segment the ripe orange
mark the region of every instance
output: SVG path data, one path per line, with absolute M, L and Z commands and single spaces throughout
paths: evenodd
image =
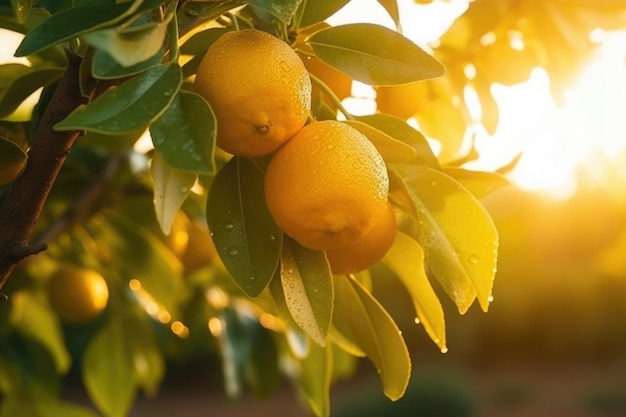
M 384 161 L 372 143 L 361 133 L 345 123 L 330 120 L 314 122 L 306 126 L 276 152 L 268 166 L 265 179 L 265 193 L 268 207 L 279 227 L 305 247 L 316 250 L 326 250 L 341 247 L 355 241 L 371 229 L 375 219 L 386 209 L 389 181 Z
M 201 224 L 197 221 L 192 221 L 188 231 L 188 244 L 180 259 L 184 267 L 185 274 L 188 274 L 212 263 L 217 262 L 221 262 L 218 255 L 217 250 L 206 226 Z
M 263 31 L 248 29 L 224 34 L 211 45 L 200 63 L 193 88 L 209 102 L 217 118 L 217 144 L 224 150 L 237 156 L 256 157 L 272 153 L 299 130 L 305 123 L 309 115 L 311 102 L 311 82 L 303 62 L 290 46 L 281 40 Z
M 95 271 L 67 264 L 60 267 L 50 279 L 47 289 L 50 303 L 62 320 L 71 323 L 85 323 L 99 316 L 106 307 L 109 295 L 107 284 L 104 277 Z
M 334 93 L 340 101 L 341 100 L 351 95 L 352 80 L 347 76 L 316 58 L 305 58 L 303 61 L 305 66 L 310 73 L 316 76 L 324 82 Z M 321 95 L 325 103 L 333 108 L 335 107 L 334 103 L 322 92 L 313 84 L 312 92 L 312 96 Z
M 347 274 L 359 272 L 372 266 L 382 258 L 393 243 L 396 233 L 396 221 L 393 207 L 388 202 L 388 208 L 375 222 L 371 230 L 357 240 L 343 247 L 325 251 L 333 274 Z

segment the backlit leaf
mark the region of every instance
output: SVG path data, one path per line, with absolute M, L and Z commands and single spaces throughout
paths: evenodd
M 136 0 L 121 3 L 91 4 L 69 8 L 60 11 L 49 17 L 27 34 L 15 52 L 15 56 L 25 56 L 33 54 L 54 45 L 78 36 L 88 31 L 115 24 L 134 13 L 144 10 L 149 10 L 159 5 L 164 0 Z
M 247 0 L 247 3 L 270 13 L 285 23 L 289 23 L 294 15 L 298 7 L 302 0 Z
M 11 0 L 11 4 L 15 15 L 19 23 L 25 23 L 31 11 L 33 1 L 31 0 Z
M 55 130 L 87 130 L 110 134 L 121 133 L 126 133 L 148 125 L 159 117 L 167 108 L 176 96 L 176 94 L 182 83 L 182 73 L 180 67 L 175 64 L 164 64 L 150 69 L 130 79 L 119 86 L 108 90 L 88 105 L 81 105 L 63 120 L 55 125 Z
M 414 148 L 403 142 L 395 139 L 382 131 L 375 128 L 361 121 L 355 120 L 349 120 L 344 123 L 346 123 L 358 130 L 368 138 L 374 145 L 385 161 L 390 163 L 395 162 L 408 162 L 416 158 L 417 154 Z
M 86 42 L 98 49 L 104 51 L 115 60 L 123 67 L 129 67 L 146 61 L 158 54 L 162 49 L 168 25 L 173 15 L 169 15 L 163 22 L 151 22 L 146 24 L 121 28 L 116 27 L 88 33 L 83 36 Z
M 48 350 L 54 360 L 57 372 L 61 374 L 65 373 L 69 369 L 70 363 L 70 356 L 66 348 L 61 328 L 54 312 L 44 299 L 26 291 L 22 291 L 12 295 L 11 298 L 13 306 L 10 319 L 13 326 L 19 333 L 37 341 Z
M 355 280 L 345 276 L 336 276 L 334 280 L 335 286 L 335 301 L 333 325 L 341 335 L 362 350 L 373 363 L 377 369 L 382 382 L 384 394 L 393 401 L 402 397 L 407 387 L 411 372 L 411 364 L 408 351 L 399 329 L 391 317 L 378 301 Z
M 477 198 L 480 199 L 489 195 L 499 189 L 508 185 L 509 181 L 502 175 L 496 172 L 476 171 L 455 167 L 444 167 L 443 171 L 460 183 Z
M 26 99 L 39 88 L 51 84 L 60 78 L 64 71 L 64 68 L 32 68 L 21 64 L 13 63 L 0 65 L 0 117 L 6 116 L 14 112 L 19 106 Z
M 313 49 L 316 55 L 323 61 L 346 74 L 355 80 L 371 85 L 397 85 L 441 76 L 445 73 L 443 66 L 436 60 L 411 41 L 400 34 L 394 31 L 378 25 L 363 23 L 358 23 L 331 27 L 318 31 L 305 40 Z
M 179 48 L 182 55 L 204 55 L 211 44 L 221 36 L 227 32 L 232 31 L 232 29 L 218 27 L 220 28 L 211 28 L 194 34 Z
M 331 345 L 325 348 L 318 346 L 312 346 L 307 357 L 300 361 L 299 385 L 309 405 L 316 416 L 321 417 L 330 416 L 330 397 L 329 393 L 330 389 L 332 372 L 333 367 Z
M 151 137 L 154 145 L 166 162 L 177 170 L 206 175 L 213 175 L 215 171 L 214 155 L 216 126 L 214 113 L 208 103 L 200 96 L 191 92 L 180 90 L 167 110 L 150 128 Z
M 12 181 L 20 175 L 26 163 L 28 157 L 25 151 L 15 143 L 1 136 L 0 137 L 0 185 L 6 184 Z
M 168 235 L 171 230 L 172 223 L 182 204 L 187 197 L 197 177 L 196 175 L 174 169 L 162 159 L 159 152 L 154 151 L 152 161 L 150 168 L 154 186 L 154 206 L 157 219 L 164 234 Z
M 132 258 L 132 262 L 117 262 L 116 271 L 126 280 L 137 279 L 141 284 L 143 289 L 156 301 L 157 305 L 166 309 L 173 317 L 177 314 L 179 291 L 181 287 L 182 265 L 172 252 L 155 236 L 149 233 L 123 213 L 116 213 L 108 212 L 104 223 L 93 223 L 89 225 L 89 231 L 94 240 L 106 247 L 106 251 L 112 259 L 119 260 Z
M 383 7 L 387 12 L 394 22 L 396 26 L 396 28 L 400 29 L 400 17 L 397 0 L 377 0 L 378 3 L 383 6 Z
M 308 355 L 310 346 L 310 339 L 295 321 L 292 316 L 287 305 L 280 277 L 280 273 L 278 270 L 277 273 L 268 286 L 278 315 L 282 321 L 285 327 L 285 336 L 291 352 L 296 358 L 303 359 Z
M 442 351 L 446 351 L 446 340 L 444 314 L 442 306 L 429 281 L 425 270 L 423 249 L 418 243 L 405 234 L 399 232 L 393 245 L 386 254 L 384 260 L 387 265 L 396 275 L 404 285 L 412 299 L 417 315 L 425 330 L 432 340 Z
M 207 222 L 220 258 L 240 288 L 248 295 L 254 297 L 259 295 L 271 280 L 278 266 L 283 238 L 283 233 L 274 222 L 265 202 L 263 173 L 253 160 L 247 158 L 233 157 L 216 175 L 209 190 L 206 208 Z
M 326 0 L 321 2 L 317 0 L 302 0 L 300 7 L 301 11 L 299 11 L 300 15 L 300 27 L 307 27 L 325 20 L 346 5 L 351 0 Z
M 434 168 L 439 166 L 437 159 L 433 153 L 425 137 L 421 133 L 401 119 L 390 115 L 377 113 L 372 115 L 360 116 L 356 119 L 381 131 L 395 139 L 403 142 L 411 146 L 416 152 L 414 163 L 430 166 Z
M 146 60 L 131 66 L 125 67 L 121 65 L 104 50 L 97 50 L 94 55 L 91 68 L 92 76 L 97 79 L 113 79 L 125 77 L 137 74 L 160 64 L 163 58 L 163 52 L 162 50 L 158 52 L 150 58 Z
M 97 417 L 96 414 L 87 408 L 83 407 L 51 397 L 46 396 L 44 397 L 38 397 L 33 401 L 37 411 L 36 417 Z
M 410 192 L 417 212 L 419 224 L 419 240 L 425 252 L 425 258 L 429 269 L 456 304 L 461 313 L 465 313 L 477 295 L 481 308 L 486 311 L 488 307 L 496 268 L 498 237 L 493 221 L 485 209 L 471 193 L 451 177 L 440 171 L 420 166 L 402 166 L 397 168 Z
M 332 317 L 333 299 L 333 291 L 332 276 L 328 262 L 323 252 L 314 251 L 301 246 L 294 240 L 285 237 L 281 257 L 281 282 L 287 306 L 295 322 L 320 346 L 326 346 L 326 338 Z
M 108 417 L 126 417 L 137 392 L 134 368 L 134 361 L 130 347 L 126 340 L 122 322 L 118 319 L 114 319 L 106 324 L 89 343 L 84 355 L 81 369 L 84 383 L 90 398 L 100 411 Z

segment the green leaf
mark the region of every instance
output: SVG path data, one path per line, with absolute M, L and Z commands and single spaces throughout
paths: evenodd
M 383 6 L 383 7 L 387 12 L 394 22 L 396 26 L 396 28 L 401 29 L 400 20 L 400 15 L 398 7 L 397 0 L 377 0 L 378 3 Z
M 358 23 L 331 27 L 318 31 L 305 40 L 313 49 L 316 55 L 323 61 L 356 80 L 369 85 L 397 85 L 441 76 L 445 72 L 443 66 L 436 60 L 411 41 L 400 34 L 394 31 L 378 25 L 365 23 Z
M 424 263 L 424 252 L 421 246 L 414 240 L 405 234 L 398 232 L 394 243 L 385 256 L 384 260 L 387 265 L 396 275 L 404 285 L 412 299 L 417 315 L 425 330 L 432 340 L 443 352 L 447 351 L 444 315 L 443 308 L 428 279 Z
M 180 90 L 171 105 L 166 111 L 150 128 L 153 144 L 167 163 L 178 170 L 205 175 L 213 175 L 215 171 L 215 164 L 214 157 L 216 128 L 215 117 L 211 108 L 205 99 L 197 94 L 188 91 Z
M 451 177 L 442 172 L 427 167 L 415 166 L 397 167 L 409 190 L 418 215 L 419 227 L 419 240 L 425 251 L 425 258 L 429 269 L 456 304 L 461 314 L 465 313 L 476 297 L 484 311 L 488 309 L 496 266 L 498 242 L 497 231 L 491 218 L 485 209 L 471 193 Z
M 117 3 L 95 4 L 68 8 L 60 11 L 49 17 L 27 34 L 15 52 L 16 57 L 31 55 L 56 44 L 78 36 L 88 31 L 114 24 L 140 10 L 148 10 L 159 5 L 163 0 L 136 0 L 131 2 Z
M 170 14 L 161 22 L 150 22 L 145 24 L 127 27 L 117 27 L 86 33 L 83 37 L 86 42 L 98 49 L 104 51 L 123 67 L 130 67 L 141 63 L 148 60 L 156 55 L 162 50 L 168 25 L 174 14 Z
M 39 297 L 32 293 L 26 291 L 22 291 L 12 295 L 11 298 L 13 306 L 11 313 L 10 321 L 18 333 L 38 341 L 41 345 L 47 349 L 54 360 L 56 371 L 60 374 L 67 372 L 70 366 L 70 356 L 66 348 L 61 328 L 57 318 L 54 312 L 41 296 Z
M 307 27 L 325 20 L 346 5 L 351 0 L 326 0 L 321 2 L 317 0 L 302 0 L 299 13 L 301 17 L 300 20 L 300 27 Z
M 119 260 L 132 258 L 132 262 L 117 262 L 115 269 L 125 280 L 137 279 L 142 284 L 142 288 L 152 296 L 161 307 L 169 311 L 173 317 L 177 314 L 179 292 L 182 282 L 182 265 L 172 252 L 155 236 L 146 231 L 129 217 L 129 214 L 107 212 L 105 222 L 92 222 L 89 226 L 89 231 L 94 240 L 105 247 L 111 258 Z
M 299 387 L 315 415 L 319 417 L 325 417 L 330 416 L 330 388 L 333 365 L 332 360 L 331 344 L 327 347 L 312 346 L 307 357 L 300 361 L 300 374 L 298 375 Z
M 112 134 L 127 133 L 140 127 L 148 125 L 159 117 L 164 112 L 174 99 L 182 83 L 182 75 L 180 67 L 175 64 L 164 64 L 150 69 L 139 75 L 134 77 L 115 88 L 111 88 L 87 105 L 82 105 L 75 110 L 62 121 L 53 127 L 57 130 L 86 130 Z
M 209 29 L 196 33 L 193 35 L 181 46 L 180 51 L 182 55 L 192 55 L 196 56 L 205 54 L 210 45 L 221 36 L 227 32 L 232 31 L 232 28 L 209 28 Z
M 247 3 L 260 9 L 270 13 L 280 19 L 283 23 L 287 24 L 290 22 L 302 0 L 247 0 Z
M 126 340 L 122 320 L 116 319 L 107 323 L 90 342 L 84 354 L 82 365 L 82 375 L 85 387 L 92 401 L 101 412 L 108 417 L 126 417 L 129 412 L 137 390 L 134 368 L 134 361 L 132 353 Z
M 51 84 L 62 76 L 64 69 L 60 68 L 33 68 L 23 65 L 15 63 L 0 65 L 0 117 L 8 116 L 16 110 L 20 104 L 39 88 Z
M 333 325 L 340 334 L 363 351 L 376 367 L 382 382 L 384 392 L 387 397 L 394 401 L 402 397 L 407 387 L 411 372 L 411 364 L 408 351 L 399 329 L 391 317 L 378 301 L 355 280 L 345 276 L 336 276 L 334 281 L 335 285 L 335 301 Z
M 233 157 L 216 175 L 209 190 L 206 208 L 207 222 L 218 252 L 222 261 L 240 288 L 248 295 L 252 297 L 258 296 L 271 280 L 278 265 L 283 239 L 283 233 L 274 222 L 265 202 L 263 173 L 253 160 L 247 158 Z
M 412 127 L 403 120 L 394 116 L 379 113 L 374 115 L 360 116 L 356 119 L 365 123 L 381 131 L 395 139 L 404 142 L 412 147 L 416 151 L 417 155 L 413 162 L 417 164 L 426 165 L 435 168 L 439 167 L 438 161 L 424 135 Z
M 27 154 L 22 148 L 12 141 L 0 136 L 0 185 L 6 184 L 12 181 L 20 175 L 23 170 L 28 158 Z
M 509 181 L 502 175 L 496 172 L 474 171 L 456 167 L 444 167 L 443 170 L 446 174 L 453 178 L 460 183 L 477 198 L 480 199 L 489 195 L 495 191 L 510 184 Z
M 287 306 L 295 322 L 321 347 L 326 346 L 326 339 L 332 316 L 333 300 L 334 296 L 333 291 L 332 274 L 327 260 L 323 252 L 313 251 L 302 246 L 292 239 L 284 238 L 281 258 L 281 282 Z
M 299 359 L 303 359 L 308 355 L 310 347 L 310 339 L 306 334 L 294 320 L 288 308 L 280 277 L 280 273 L 279 270 L 268 286 L 279 318 L 281 319 L 285 327 L 285 334 L 288 345 L 292 354 Z
M 94 55 L 91 70 L 92 76 L 97 79 L 116 79 L 138 74 L 156 66 L 160 64 L 163 58 L 163 50 L 161 50 L 150 58 L 137 64 L 127 67 L 121 65 L 104 50 L 97 50 Z
M 56 398 L 46 396 L 42 398 L 34 398 L 34 404 L 37 411 L 36 417 L 98 417 L 95 413 L 86 408 L 62 401 Z
M 11 0 L 11 4 L 15 15 L 19 23 L 25 23 L 30 13 L 32 7 L 33 1 L 31 0 Z
M 129 320 L 125 322 L 124 330 L 125 334 L 124 340 L 128 341 L 133 361 L 134 374 L 137 387 L 143 389 L 148 396 L 155 396 L 165 373 L 165 362 L 164 357 L 160 349 L 159 341 L 154 336 L 152 329 L 152 323 L 142 316 L 140 320 Z
M 158 151 L 154 151 L 150 169 L 154 185 L 154 205 L 156 216 L 162 231 L 165 235 L 169 235 L 175 217 L 198 177 L 196 175 L 180 171 L 173 168 L 163 159 Z
M 405 143 L 395 139 L 382 131 L 375 128 L 361 121 L 355 120 L 349 120 L 345 122 L 359 131 L 367 137 L 374 145 L 385 161 L 389 163 L 398 162 L 408 162 L 414 159 L 418 155 L 414 148 Z

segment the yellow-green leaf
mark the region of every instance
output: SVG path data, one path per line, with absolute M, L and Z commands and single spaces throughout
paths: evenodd
M 57 372 L 61 374 L 65 373 L 69 369 L 71 359 L 64 342 L 62 331 L 54 312 L 45 300 L 40 296 L 31 292 L 25 291 L 15 293 L 11 297 L 11 301 L 13 305 L 11 312 L 10 321 L 12 325 L 19 333 L 37 341 L 48 350 L 51 356 L 54 360 Z
M 349 120 L 345 122 L 364 134 L 374 145 L 385 161 L 390 163 L 397 162 L 408 162 L 416 158 L 417 154 L 416 150 L 407 144 L 392 137 L 380 130 L 366 123 L 356 120 Z
M 326 417 L 330 415 L 330 396 L 329 394 L 333 367 L 331 345 L 325 347 L 311 346 L 308 356 L 299 362 L 301 366 L 299 377 L 299 385 L 310 407 L 317 417 Z
M 477 198 L 480 199 L 487 196 L 493 192 L 509 184 L 509 181 L 502 175 L 496 172 L 476 171 L 455 167 L 444 167 L 443 171 L 460 183 Z
M 318 58 L 354 79 L 363 83 L 371 85 L 397 85 L 442 76 L 445 71 L 443 66 L 435 59 L 411 41 L 397 32 L 379 25 L 364 23 L 357 23 L 331 27 L 317 31 L 305 40 L 310 45 Z
M 283 248 L 281 256 L 281 282 L 287 306 L 295 322 L 320 346 L 326 346 L 326 339 L 332 316 L 333 302 L 334 295 L 333 290 L 332 276 L 328 262 L 323 252 L 314 251 L 301 246 L 294 240 L 286 238 L 283 243 Z
M 425 270 L 423 249 L 418 243 L 407 235 L 399 232 L 394 243 L 385 256 L 384 261 L 405 286 L 413 302 L 417 315 L 425 330 L 432 340 L 443 352 L 447 351 L 444 315 L 442 306 L 429 281 Z
M 117 318 L 105 325 L 91 341 L 87 348 L 83 359 L 82 368 L 83 382 L 92 401 L 102 413 L 108 417 L 127 417 L 137 390 L 135 378 L 134 361 L 132 353 L 126 340 L 122 322 Z
M 175 169 L 165 162 L 156 149 L 153 154 L 152 162 L 150 168 L 154 186 L 154 195 L 153 199 L 156 216 L 162 231 L 165 235 L 169 235 L 173 221 L 181 206 L 188 195 L 197 177 L 195 174 L 180 171 Z
M 393 401 L 402 397 L 408 385 L 411 371 L 411 364 L 408 351 L 399 329 L 391 317 L 381 304 L 354 279 L 344 276 L 335 276 L 335 307 L 333 324 L 337 331 L 361 349 L 373 363 L 377 369 L 382 382 L 384 394 Z
M 474 196 L 458 182 L 443 172 L 422 166 L 405 165 L 397 168 L 409 191 L 416 209 L 419 225 L 419 240 L 425 251 L 425 259 L 430 270 L 456 304 L 461 314 L 465 313 L 476 297 L 484 311 L 488 309 L 496 267 L 498 243 L 498 235 L 494 223 L 486 210 Z
M 207 222 L 219 255 L 228 270 L 237 284 L 248 296 L 256 297 L 265 289 L 273 277 L 278 266 L 283 238 L 283 234 L 274 221 L 266 205 L 263 184 L 264 178 L 263 173 L 257 164 L 249 158 L 234 157 L 220 169 L 212 183 L 208 195 L 206 206 Z

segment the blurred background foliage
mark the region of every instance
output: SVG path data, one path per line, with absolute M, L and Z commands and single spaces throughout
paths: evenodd
M 80 139 L 70 155 L 38 225 L 37 234 L 53 242 L 48 251 L 22 263 L 5 288 L 13 303 L 0 303 L 0 391 L 4 394 L 0 416 L 91 416 L 93 412 L 58 401 L 54 395 L 81 378 L 88 384 L 104 384 L 91 392 L 104 393 L 90 400 L 107 415 L 121 415 L 130 410 L 136 390 L 151 398 L 157 394 L 168 369 L 176 376 L 202 368 L 200 380 L 212 381 L 220 374 L 217 391 L 231 398 L 241 397 L 251 389 L 257 399 L 268 398 L 282 385 L 284 375 L 295 376 L 284 340 L 275 336 L 281 324 L 264 310 L 262 298 L 252 302 L 237 289 L 218 259 L 202 216 L 210 177 L 201 178 L 196 192 L 189 195 L 168 236 L 161 231 L 152 206 L 152 188 L 145 155 L 124 152 L 143 132 L 111 137 L 91 133 Z M 518 190 L 513 184 L 482 201 L 492 215 L 500 233 L 499 269 L 494 288 L 494 300 L 486 316 L 473 307 L 466 316 L 447 315 L 449 353 L 444 357 L 415 325 L 412 303 L 382 265 L 364 277 L 402 329 L 415 362 L 416 376 L 403 403 L 414 412 L 422 406 L 428 416 L 476 415 L 479 405 L 470 381 L 457 375 L 465 370 L 484 372 L 496 368 L 611 367 L 622 370 L 626 349 L 626 206 L 626 185 L 616 197 L 582 170 L 576 195 L 564 200 Z M 376 87 L 377 110 L 405 119 L 414 118 L 421 131 L 440 145 L 439 161 L 460 165 L 481 157 L 469 144 L 476 126 L 490 134 L 497 130 L 501 108 L 493 96 L 493 84 L 514 85 L 528 80 L 534 68 L 543 68 L 549 76 L 551 96 L 560 104 L 600 45 L 599 33 L 626 29 L 626 6 L 622 0 L 475 0 L 429 47 L 447 69 L 446 77 L 397 87 Z M 74 318 L 61 319 L 52 306 L 50 280 L 67 262 L 102 274 L 108 284 L 108 305 L 97 317 L 84 319 L 79 307 Z M 327 82 L 341 100 L 350 96 L 350 80 L 318 61 L 307 61 L 309 70 Z M 363 375 L 367 382 L 371 373 L 355 359 L 338 351 L 333 381 Z M 533 388 L 522 383 L 493 389 L 492 403 L 527 402 Z M 585 408 L 625 413 L 619 394 L 589 391 Z M 350 400 L 364 398 L 350 391 L 339 404 L 336 415 L 366 415 Z M 503 159 L 501 173 L 506 174 L 516 166 Z M 474 92 L 479 104 L 468 100 L 468 89 Z M 74 288 L 58 289 L 60 298 Z M 378 1 L 390 10 L 395 2 Z M 123 345 L 111 342 L 120 338 L 129 342 Z M 414 1 L 427 7 L 432 1 Z

